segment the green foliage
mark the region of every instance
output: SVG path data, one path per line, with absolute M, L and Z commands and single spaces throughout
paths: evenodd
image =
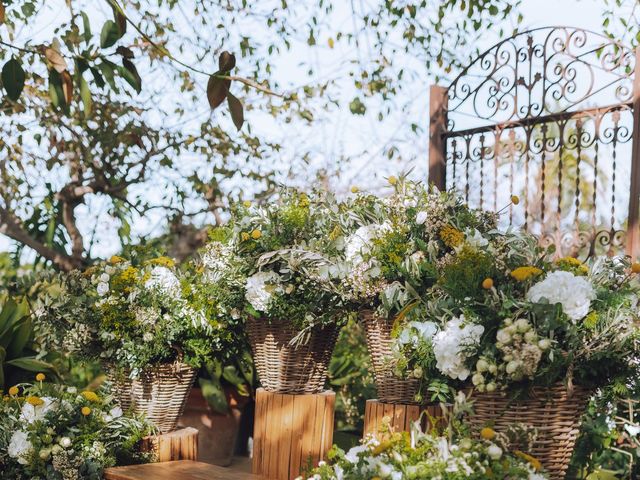
M 53 365 L 37 357 L 33 346 L 34 333 L 29 305 L 25 299 L 17 300 L 5 295 L 0 295 L 0 390 L 4 390 L 18 382 L 26 379 L 38 372 L 55 373 Z

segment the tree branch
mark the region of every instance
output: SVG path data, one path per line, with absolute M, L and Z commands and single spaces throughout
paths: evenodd
M 34 239 L 20 224 L 19 220 L 9 211 L 0 206 L 0 234 L 4 234 L 10 238 L 31 248 L 40 255 L 53 263 L 59 268 L 63 270 L 68 271 L 78 268 L 82 266 L 82 262 L 73 258 L 67 254 L 55 250 Z

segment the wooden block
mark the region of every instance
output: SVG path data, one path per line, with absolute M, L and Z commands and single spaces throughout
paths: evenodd
M 389 426 L 394 432 L 409 431 L 413 422 L 420 420 L 424 431 L 432 430 L 434 426 L 429 420 L 428 415 L 437 419 L 441 417 L 441 410 L 439 405 L 390 404 L 381 402 L 377 400 L 367 400 L 366 403 L 364 419 L 364 436 L 372 436 L 378 438 L 383 424 L 383 418 L 388 416 L 389 422 Z
M 144 451 L 151 451 L 155 453 L 155 461 L 160 462 L 165 462 L 181 460 L 197 460 L 198 448 L 198 431 L 194 428 L 188 427 L 164 434 L 144 438 L 141 448 Z
M 309 395 L 294 395 L 274 393 L 259 389 L 256 395 L 256 418 L 254 426 L 254 446 L 252 468 L 254 474 L 261 475 L 264 479 L 289 480 L 296 478 L 309 466 L 316 466 L 319 461 L 325 457 L 332 444 L 335 401 L 335 393 L 330 391 Z
M 105 480 L 259 480 L 260 477 L 247 473 L 234 471 L 227 468 L 194 461 L 171 461 L 173 462 L 155 463 L 151 464 L 109 468 L 105 470 L 104 475 Z

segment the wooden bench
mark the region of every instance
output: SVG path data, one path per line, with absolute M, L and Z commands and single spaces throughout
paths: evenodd
M 105 480 L 259 480 L 261 477 L 252 474 L 232 470 L 225 467 L 221 467 L 199 462 L 187 460 L 177 461 L 120 467 L 109 468 L 105 470 L 104 476 Z

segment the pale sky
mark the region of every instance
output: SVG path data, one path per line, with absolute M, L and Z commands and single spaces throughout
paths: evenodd
M 335 121 L 317 128 L 320 148 L 318 162 L 328 162 L 340 154 L 366 147 L 373 155 L 379 142 L 389 141 L 389 124 L 379 125 L 366 118 L 355 119 L 348 111 L 348 102 L 342 104 L 344 110 L 335 114 Z M 560 25 L 579 27 L 596 31 L 601 31 L 603 0 L 523 0 L 521 11 L 524 17 L 523 29 L 536 27 Z M 381 180 L 383 176 L 394 174 L 409 167 L 388 162 L 372 167 L 370 160 L 363 158 L 358 164 L 350 165 L 342 178 L 336 178 L 332 188 L 343 189 L 352 184 L 370 186 Z M 429 79 L 424 79 L 424 89 L 417 94 L 415 101 L 416 108 L 412 114 L 416 116 L 415 122 L 428 126 L 428 87 L 433 81 Z M 428 146 L 424 144 L 424 158 L 414 166 L 415 175 L 426 179 L 428 156 Z M 154 226 L 162 223 L 163 218 L 148 218 L 138 225 L 142 235 L 154 231 Z M 104 256 L 115 253 L 115 243 L 105 238 L 104 247 L 100 248 L 100 255 Z M 480 50 L 488 49 L 499 39 L 496 33 L 489 32 L 485 37 L 486 44 L 480 45 Z M 271 123 L 267 121 L 263 126 L 261 120 L 253 118 L 253 127 L 268 129 Z M 0 251 L 8 249 L 10 244 L 6 238 L 0 235 Z M 285 64 L 295 65 L 295 57 L 286 59 Z M 322 72 L 317 72 L 320 77 Z

